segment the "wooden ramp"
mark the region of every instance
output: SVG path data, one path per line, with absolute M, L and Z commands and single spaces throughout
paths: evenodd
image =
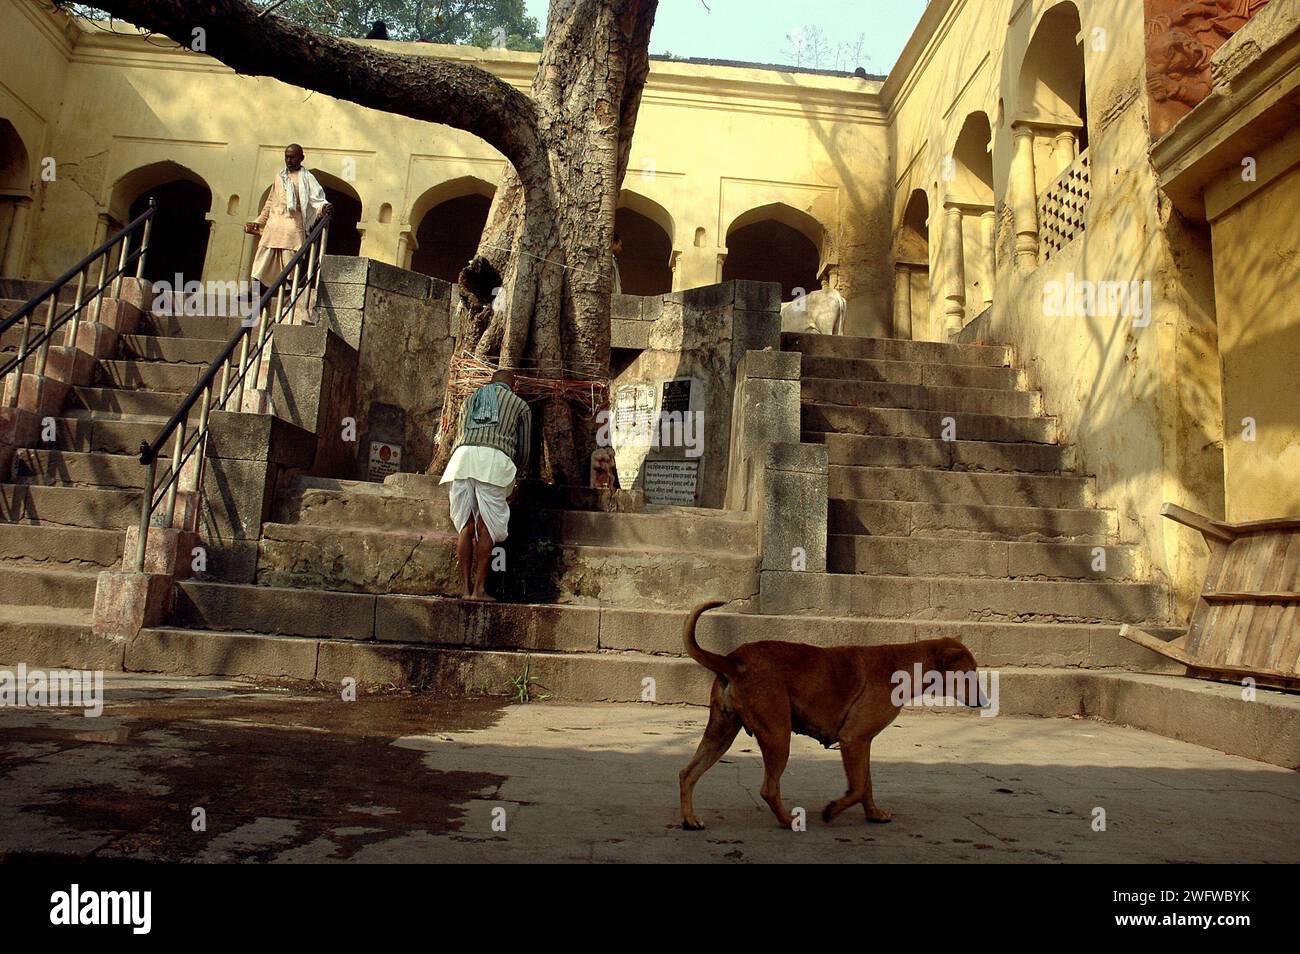
M 1249 677 L 1259 685 L 1300 692 L 1300 516 L 1232 524 L 1216 521 L 1167 502 L 1162 508 L 1162 515 L 1200 532 L 1212 550 L 1205 582 L 1185 635 L 1167 642 L 1128 624 L 1121 629 L 1121 636 L 1186 665 L 1188 677 L 1237 682 Z

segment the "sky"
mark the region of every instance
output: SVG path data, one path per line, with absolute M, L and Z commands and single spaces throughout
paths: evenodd
M 650 43 L 651 54 L 810 66 L 851 71 L 860 65 L 873 74 L 887 74 L 919 20 L 927 0 L 660 0 Z M 525 0 L 528 11 L 544 27 L 549 0 Z M 820 63 L 811 62 L 819 31 L 822 38 Z

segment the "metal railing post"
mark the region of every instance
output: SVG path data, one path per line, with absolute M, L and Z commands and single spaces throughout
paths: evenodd
M 92 319 L 92 323 L 99 323 L 104 299 L 104 287 L 108 260 L 111 249 L 110 245 L 99 257 L 99 273 L 96 281 L 95 302 L 95 307 Z
M 143 280 L 146 259 L 149 249 L 154 216 L 152 214 L 145 223 L 135 277 L 138 280 Z M 156 200 L 151 196 L 148 203 L 150 212 L 152 213 L 156 208 Z
M 168 480 L 169 486 L 166 502 L 166 526 L 171 528 L 174 524 L 175 509 L 180 480 L 180 470 L 183 454 L 183 449 L 186 431 L 186 426 L 183 419 L 175 432 L 171 470 Z
M 147 540 L 152 509 L 152 500 L 156 474 L 157 460 L 155 457 L 149 461 L 144 487 L 141 512 L 133 564 L 135 572 L 143 572 L 145 560 Z
M 73 313 L 71 317 L 69 330 L 65 340 L 66 346 L 75 349 L 80 321 L 80 314 L 85 302 L 84 294 L 85 290 L 87 269 L 83 268 L 78 274 L 78 279 Z
M 58 302 L 58 296 L 57 291 L 50 299 L 47 309 L 43 337 L 38 356 L 36 373 L 38 377 L 44 376 L 47 365 L 49 344 L 53 333 L 54 317 Z

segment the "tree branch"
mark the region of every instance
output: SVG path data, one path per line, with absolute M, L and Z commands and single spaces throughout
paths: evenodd
M 243 0 L 95 0 L 98 7 L 137 26 L 162 33 L 189 49 L 196 29 L 204 30 L 204 52 L 242 74 L 265 76 L 379 110 L 462 129 L 494 146 L 518 169 L 530 166 L 542 152 L 537 131 L 537 111 L 531 99 L 508 83 L 475 66 L 424 56 L 399 55 L 316 32 L 273 15 L 259 16 L 259 10 Z

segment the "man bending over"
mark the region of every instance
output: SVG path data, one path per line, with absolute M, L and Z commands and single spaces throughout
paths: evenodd
M 517 479 L 527 470 L 531 441 L 531 411 L 526 402 L 514 393 L 515 373 L 507 369 L 496 370 L 491 381 L 477 389 L 461 408 L 456 445 L 440 482 L 449 484 L 450 513 L 458 534 L 457 555 L 464 598 L 491 602 L 485 587 L 493 547 L 507 539 L 511 503 L 517 492 Z

